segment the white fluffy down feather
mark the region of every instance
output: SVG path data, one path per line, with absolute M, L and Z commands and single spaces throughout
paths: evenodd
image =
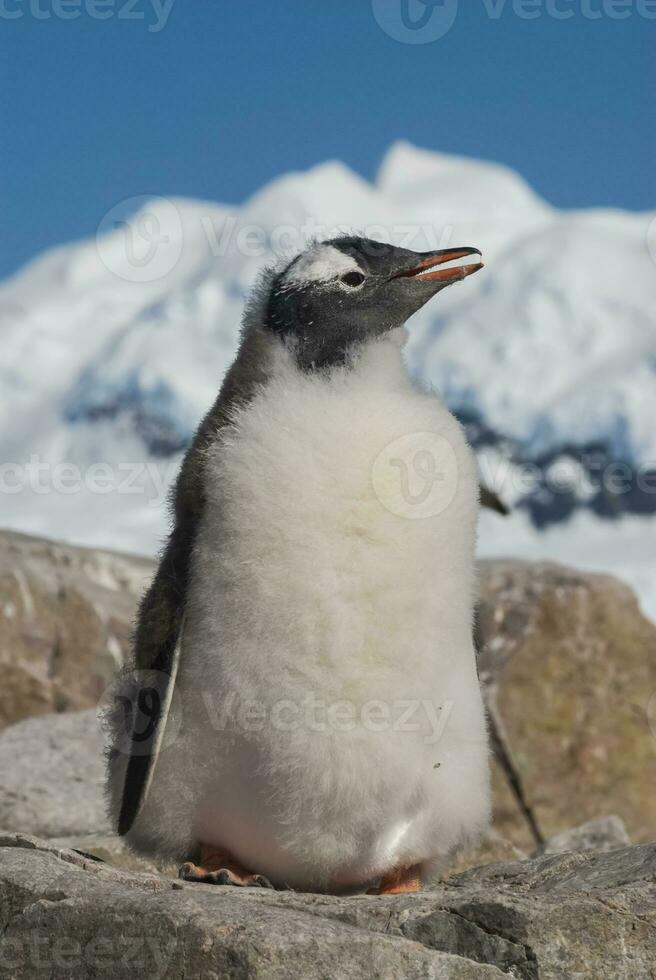
M 433 869 L 458 846 L 475 840 L 489 823 L 488 747 L 472 641 L 475 530 L 478 510 L 476 465 L 458 424 L 436 397 L 416 390 L 408 379 L 401 357 L 402 330 L 364 346 L 354 363 L 326 374 L 300 372 L 281 344 L 272 381 L 219 432 L 206 461 L 208 501 L 194 549 L 179 674 L 169 723 L 175 736 L 165 740 L 148 797 L 128 839 L 136 848 L 184 859 L 198 841 L 225 846 L 250 869 L 290 887 L 316 889 L 360 886 L 395 867 L 420 863 Z

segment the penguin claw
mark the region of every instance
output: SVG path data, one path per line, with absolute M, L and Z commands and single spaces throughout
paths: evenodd
M 252 886 L 265 888 L 270 889 L 274 889 L 274 886 L 271 882 L 266 876 L 259 874 L 253 876 L 254 881 L 252 882 Z
M 263 874 L 239 874 L 228 868 L 222 868 L 209 870 L 198 866 L 191 862 L 187 862 L 179 868 L 178 877 L 183 880 L 200 883 L 240 887 L 257 887 L 273 889 L 273 884 Z

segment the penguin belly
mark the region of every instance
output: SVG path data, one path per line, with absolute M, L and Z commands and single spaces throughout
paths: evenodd
M 325 374 L 302 372 L 283 351 L 273 378 L 216 438 L 205 459 L 206 506 L 194 547 L 174 708 L 175 731 L 162 751 L 134 837 L 157 842 L 181 857 L 193 841 L 226 847 L 248 868 L 267 876 L 274 884 L 314 890 L 356 887 L 395 867 L 438 861 L 459 845 L 477 839 L 489 820 L 487 741 L 472 641 L 475 529 L 478 506 L 476 467 L 459 425 L 435 397 L 415 390 L 406 375 L 398 342 L 390 337 L 369 344 L 355 364 Z

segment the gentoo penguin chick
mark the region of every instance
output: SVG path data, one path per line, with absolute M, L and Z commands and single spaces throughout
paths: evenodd
M 113 734 L 108 781 L 111 811 L 119 831 L 137 851 L 183 862 L 180 875 L 190 880 L 332 892 L 378 885 L 380 893 L 413 891 L 460 845 L 477 840 L 489 821 L 488 746 L 472 638 L 475 530 L 479 505 L 475 462 L 460 427 L 438 398 L 412 385 L 402 359 L 406 320 L 440 290 L 482 268 L 476 248 L 419 253 L 360 238 L 345 237 L 312 246 L 283 269 L 265 276 L 245 315 L 240 350 L 183 463 L 174 497 L 174 526 L 137 621 L 134 670 L 118 683 L 109 719 Z

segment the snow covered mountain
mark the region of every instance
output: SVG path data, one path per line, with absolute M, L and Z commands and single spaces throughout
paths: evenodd
M 179 199 L 130 201 L 106 215 L 94 240 L 55 248 L 0 287 L 0 443 L 3 465 L 2 523 L 19 529 L 134 550 L 154 550 L 166 527 L 162 498 L 195 426 L 213 399 L 234 352 L 244 297 L 262 266 L 297 252 L 307 240 L 351 230 L 416 249 L 475 244 L 482 249 L 487 268 L 471 280 L 445 291 L 411 320 L 407 359 L 415 376 L 434 385 L 467 425 L 485 477 L 517 509 L 510 521 L 486 516 L 481 541 L 483 551 L 550 553 L 593 567 L 616 567 L 625 531 L 643 543 L 656 518 L 656 215 L 596 210 L 563 213 L 545 204 L 518 176 L 502 166 L 433 153 L 399 143 L 390 150 L 373 185 L 335 162 L 273 181 L 239 208 Z M 622 567 L 651 603 L 646 555 L 637 569 L 628 559 Z M 586 554 L 606 536 L 615 559 Z

